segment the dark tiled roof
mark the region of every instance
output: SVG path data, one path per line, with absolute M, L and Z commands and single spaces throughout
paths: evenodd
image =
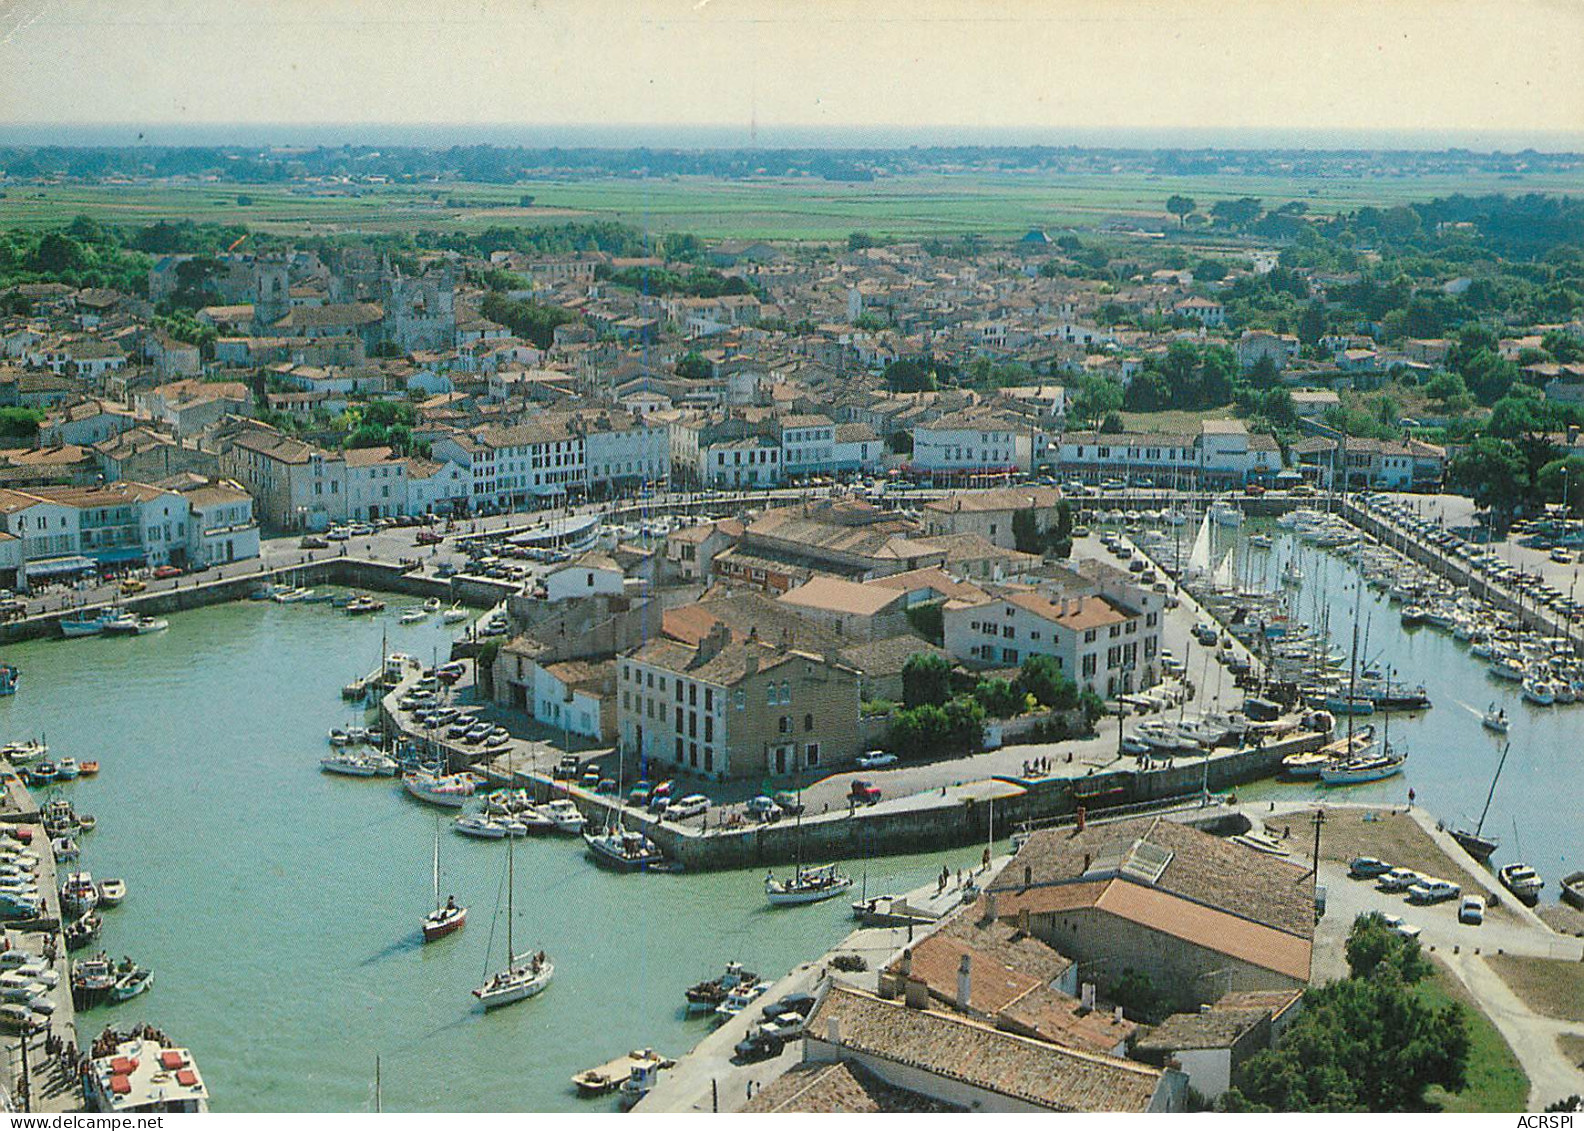
M 748 1113 L 930 1113 L 959 1111 L 963 1109 L 887 1084 L 858 1064 L 849 1062 L 824 1063 L 805 1062 L 797 1065 L 759 1091 L 741 1110 Z
M 957 1081 L 1055 1111 L 1148 1111 L 1162 1076 L 1161 1070 L 1109 1056 L 1078 1051 L 1008 1033 L 955 1014 L 912 1008 L 840 986 L 832 986 L 809 1021 L 808 1032 L 813 1039 L 827 1040 L 831 1020 L 837 1022 L 841 1047 L 916 1068 L 930 1075 Z

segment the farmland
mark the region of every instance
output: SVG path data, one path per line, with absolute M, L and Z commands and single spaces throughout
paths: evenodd
M 1280 177 L 1271 175 L 1201 176 L 1063 174 L 975 172 L 897 176 L 857 184 L 810 178 L 723 179 L 696 177 L 549 180 L 497 185 L 475 183 L 395 185 L 146 182 L 122 184 L 10 183 L 0 201 L 0 226 L 36 229 L 59 226 L 81 213 L 111 224 L 140 224 L 162 219 L 238 224 L 290 236 L 441 230 L 467 231 L 588 219 L 618 220 L 651 232 L 689 231 L 710 238 L 747 238 L 820 242 L 840 240 L 857 229 L 889 237 L 948 237 L 974 233 L 992 238 L 1016 237 L 1034 226 L 1051 231 L 1126 222 L 1157 230 L 1176 224 L 1163 210 L 1167 195 L 1192 195 L 1203 208 L 1222 197 L 1256 196 L 1268 204 L 1300 200 L 1313 212 L 1326 213 L 1368 205 L 1387 206 L 1454 193 L 1533 192 L 1584 194 L 1584 182 L 1568 174 Z

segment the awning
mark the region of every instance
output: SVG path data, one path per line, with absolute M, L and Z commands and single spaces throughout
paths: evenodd
M 129 546 L 108 549 L 98 553 L 98 564 L 123 564 L 134 561 L 143 561 L 146 557 L 146 552 L 143 548 L 136 546 Z
M 43 559 L 26 563 L 24 570 L 26 577 L 47 577 L 81 573 L 97 570 L 97 563 L 92 559 L 81 555 L 52 559 Z

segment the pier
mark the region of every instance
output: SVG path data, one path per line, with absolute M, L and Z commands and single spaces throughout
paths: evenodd
M 30 837 L 26 849 L 37 857 L 36 883 L 42 898 L 43 912 L 35 919 L 7 921 L 2 932 L 5 952 L 19 951 L 43 962 L 57 979 L 44 995 L 52 1006 L 43 1024 L 24 1033 L 7 1029 L 0 1044 L 4 1051 L 5 1087 L 17 1109 L 37 1113 L 63 1113 L 83 1110 L 84 1104 L 80 1081 L 51 1048 L 84 1047 L 78 1033 L 70 976 L 71 961 L 64 941 L 59 874 L 49 838 L 40 820 L 40 807 L 9 762 L 0 761 L 6 788 L 0 804 L 0 824 L 7 834 L 5 844 L 18 844 L 9 836 L 19 833 Z

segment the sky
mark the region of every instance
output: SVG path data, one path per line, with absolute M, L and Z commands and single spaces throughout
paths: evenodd
M 1032 140 L 1141 130 L 1152 134 L 1295 131 L 1317 135 L 1427 131 L 1515 143 L 1553 135 L 1584 139 L 1584 73 L 1575 56 L 1584 38 L 1584 3 L 1569 0 L 629 0 L 0 0 L 0 124 L 48 127 L 101 124 L 133 128 L 270 123 L 273 141 L 290 142 L 291 127 L 346 125 L 575 126 L 722 127 L 753 137 L 886 128 L 911 141 L 998 129 Z

